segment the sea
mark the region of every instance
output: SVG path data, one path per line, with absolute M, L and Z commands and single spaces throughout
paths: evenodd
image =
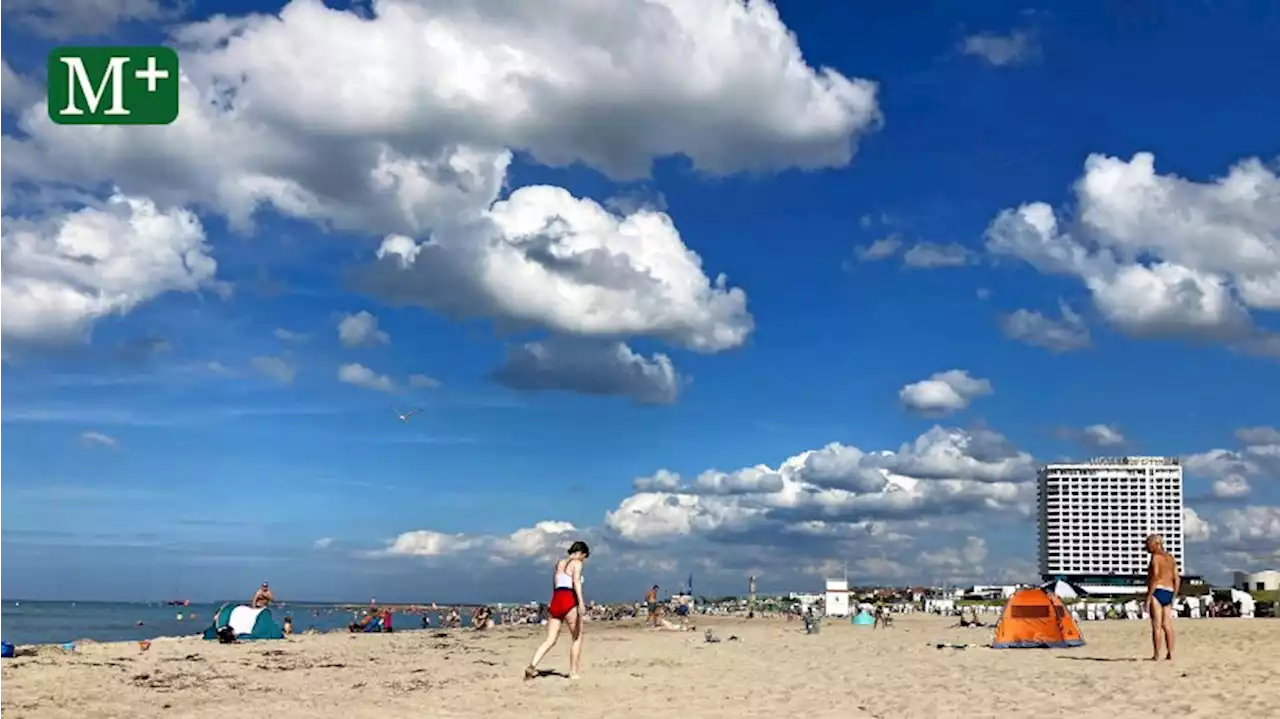
M 15 645 L 42 644 L 63 644 L 87 639 L 97 641 L 133 641 L 164 636 L 200 635 L 212 622 L 213 614 L 223 603 L 174 606 L 163 603 L 4 600 L 0 608 L 0 639 Z M 286 616 L 292 617 L 295 634 L 314 629 L 322 632 L 345 628 L 353 621 L 355 611 L 331 604 L 290 604 L 272 605 L 272 614 L 280 622 Z M 397 631 L 422 629 L 421 614 L 397 612 L 392 621 Z M 431 630 L 441 627 L 441 612 L 426 612 Z M 463 627 L 469 626 L 469 608 L 461 612 Z

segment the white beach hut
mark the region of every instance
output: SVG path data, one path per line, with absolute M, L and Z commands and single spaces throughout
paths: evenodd
M 825 616 L 844 617 L 849 615 L 848 580 L 827 579 L 825 590 Z

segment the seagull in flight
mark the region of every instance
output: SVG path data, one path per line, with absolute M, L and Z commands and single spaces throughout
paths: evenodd
M 407 422 L 415 415 L 423 411 L 420 408 L 418 409 L 414 409 L 404 413 L 395 412 L 393 409 L 399 421 L 403 422 Z

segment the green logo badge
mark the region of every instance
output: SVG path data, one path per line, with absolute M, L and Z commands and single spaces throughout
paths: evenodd
M 179 58 L 173 49 L 161 46 L 115 47 L 82 46 L 55 48 L 48 57 L 47 103 L 49 116 L 54 123 L 68 125 L 164 125 L 176 121 L 179 110 Z

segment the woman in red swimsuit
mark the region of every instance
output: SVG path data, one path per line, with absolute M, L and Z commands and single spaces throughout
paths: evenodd
M 590 553 L 588 545 L 581 541 L 575 541 L 568 549 L 568 556 L 556 563 L 553 576 L 553 595 L 548 609 L 547 638 L 538 649 L 525 671 L 525 678 L 530 679 L 538 676 L 537 666 L 551 648 L 556 644 L 563 624 L 568 624 L 572 639 L 569 664 L 570 678 L 576 679 L 578 675 L 582 642 L 582 612 L 585 605 L 582 588 L 582 568 Z

